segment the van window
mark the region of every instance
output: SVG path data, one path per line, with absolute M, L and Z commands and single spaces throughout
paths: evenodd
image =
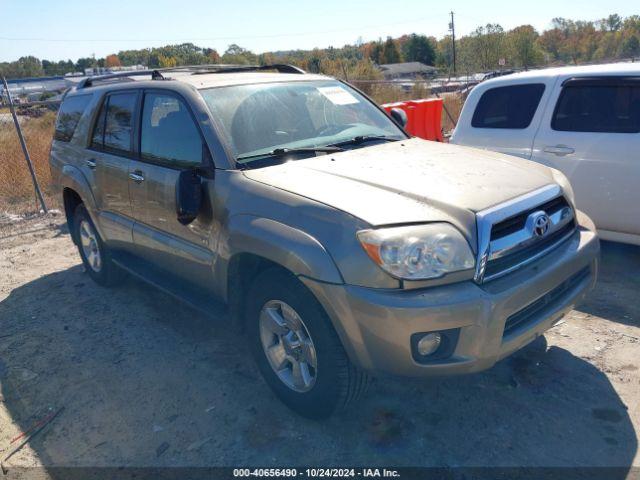
M 63 102 L 60 108 L 56 121 L 54 136 L 55 140 L 66 142 L 70 141 L 81 118 L 91 98 L 91 95 L 83 95 L 79 96 L 67 97 Z
M 586 83 L 564 86 L 559 99 L 552 120 L 551 126 L 553 130 L 562 131 L 585 132 L 635 133 L 640 132 L 640 81 L 635 86 L 631 83 L 614 85 L 596 81 L 592 84 Z
M 144 100 L 141 128 L 141 154 L 144 159 L 164 164 L 170 167 L 185 168 L 200 164 L 203 157 L 203 143 L 199 131 L 192 118 L 185 104 L 175 96 L 156 93 L 146 93 Z
M 125 93 L 116 93 L 108 95 L 103 104 L 99 115 L 95 125 L 92 137 L 92 146 L 100 148 L 100 147 L 117 152 L 130 153 L 131 149 L 134 115 L 137 99 L 137 93 L 133 92 L 127 92 Z
M 489 89 L 483 93 L 476 107 L 472 120 L 472 126 L 476 128 L 519 129 L 525 129 L 530 125 L 545 88 L 544 84 L 522 84 Z

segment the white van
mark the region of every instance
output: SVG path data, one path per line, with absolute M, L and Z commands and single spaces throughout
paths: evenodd
M 451 143 L 488 149 L 526 158 L 561 170 L 569 179 L 574 189 L 577 205 L 594 220 L 601 238 L 640 245 L 640 64 L 630 63 L 556 68 L 519 73 L 486 81 L 474 88 L 467 99 L 455 130 L 451 138 Z

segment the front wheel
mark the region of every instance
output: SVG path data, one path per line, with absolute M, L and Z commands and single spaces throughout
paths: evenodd
M 364 392 L 369 382 L 368 376 L 351 364 L 333 327 L 324 310 L 308 289 L 294 276 L 278 269 L 271 269 L 264 272 L 255 279 L 247 291 L 246 314 L 248 340 L 252 354 L 265 380 L 282 402 L 301 415 L 308 418 L 326 418 L 336 410 L 344 408 Z

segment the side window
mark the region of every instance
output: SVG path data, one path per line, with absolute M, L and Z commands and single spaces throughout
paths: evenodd
M 80 96 L 75 96 L 66 98 L 60 108 L 56 121 L 54 139 L 59 141 L 68 142 L 70 141 L 81 118 L 91 98 L 91 95 L 84 95 Z
M 109 95 L 106 110 L 106 114 L 104 126 L 104 148 L 118 152 L 131 152 L 131 149 L 134 115 L 137 98 L 137 93 L 126 92 L 128 93 L 117 93 Z
M 476 107 L 472 120 L 472 126 L 476 128 L 517 129 L 525 129 L 530 125 L 545 88 L 544 84 L 522 84 L 489 89 L 483 93 Z
M 564 86 L 557 103 L 552 120 L 551 126 L 553 130 L 562 131 L 585 132 L 634 133 L 640 133 L 640 81 L 635 84 L 630 82 L 617 84 L 613 82 L 607 85 L 606 81 L 595 81 L 592 85 L 587 82 L 578 82 Z
M 94 127 L 91 145 L 92 147 L 101 149 L 104 145 L 104 132 L 106 111 L 108 102 L 108 98 L 104 100 L 102 105 Z
M 202 163 L 203 153 L 203 142 L 199 132 L 185 104 L 177 98 L 171 95 L 160 93 L 146 93 L 144 100 L 141 128 L 141 154 L 144 159 L 164 164 L 171 167 L 186 168 Z

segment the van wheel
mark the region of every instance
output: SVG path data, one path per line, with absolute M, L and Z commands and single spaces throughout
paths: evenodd
M 315 419 L 324 418 L 345 407 L 364 393 L 369 383 L 369 377 L 351 364 L 325 311 L 307 288 L 289 273 L 276 269 L 269 269 L 258 275 L 248 289 L 245 314 L 247 335 L 251 352 L 265 380 L 281 401 L 302 416 Z
M 113 263 L 110 252 L 100 237 L 84 205 L 81 204 L 76 207 L 73 219 L 74 233 L 82 261 L 86 271 L 93 280 L 97 283 L 104 286 L 110 286 L 122 279 L 124 272 Z

